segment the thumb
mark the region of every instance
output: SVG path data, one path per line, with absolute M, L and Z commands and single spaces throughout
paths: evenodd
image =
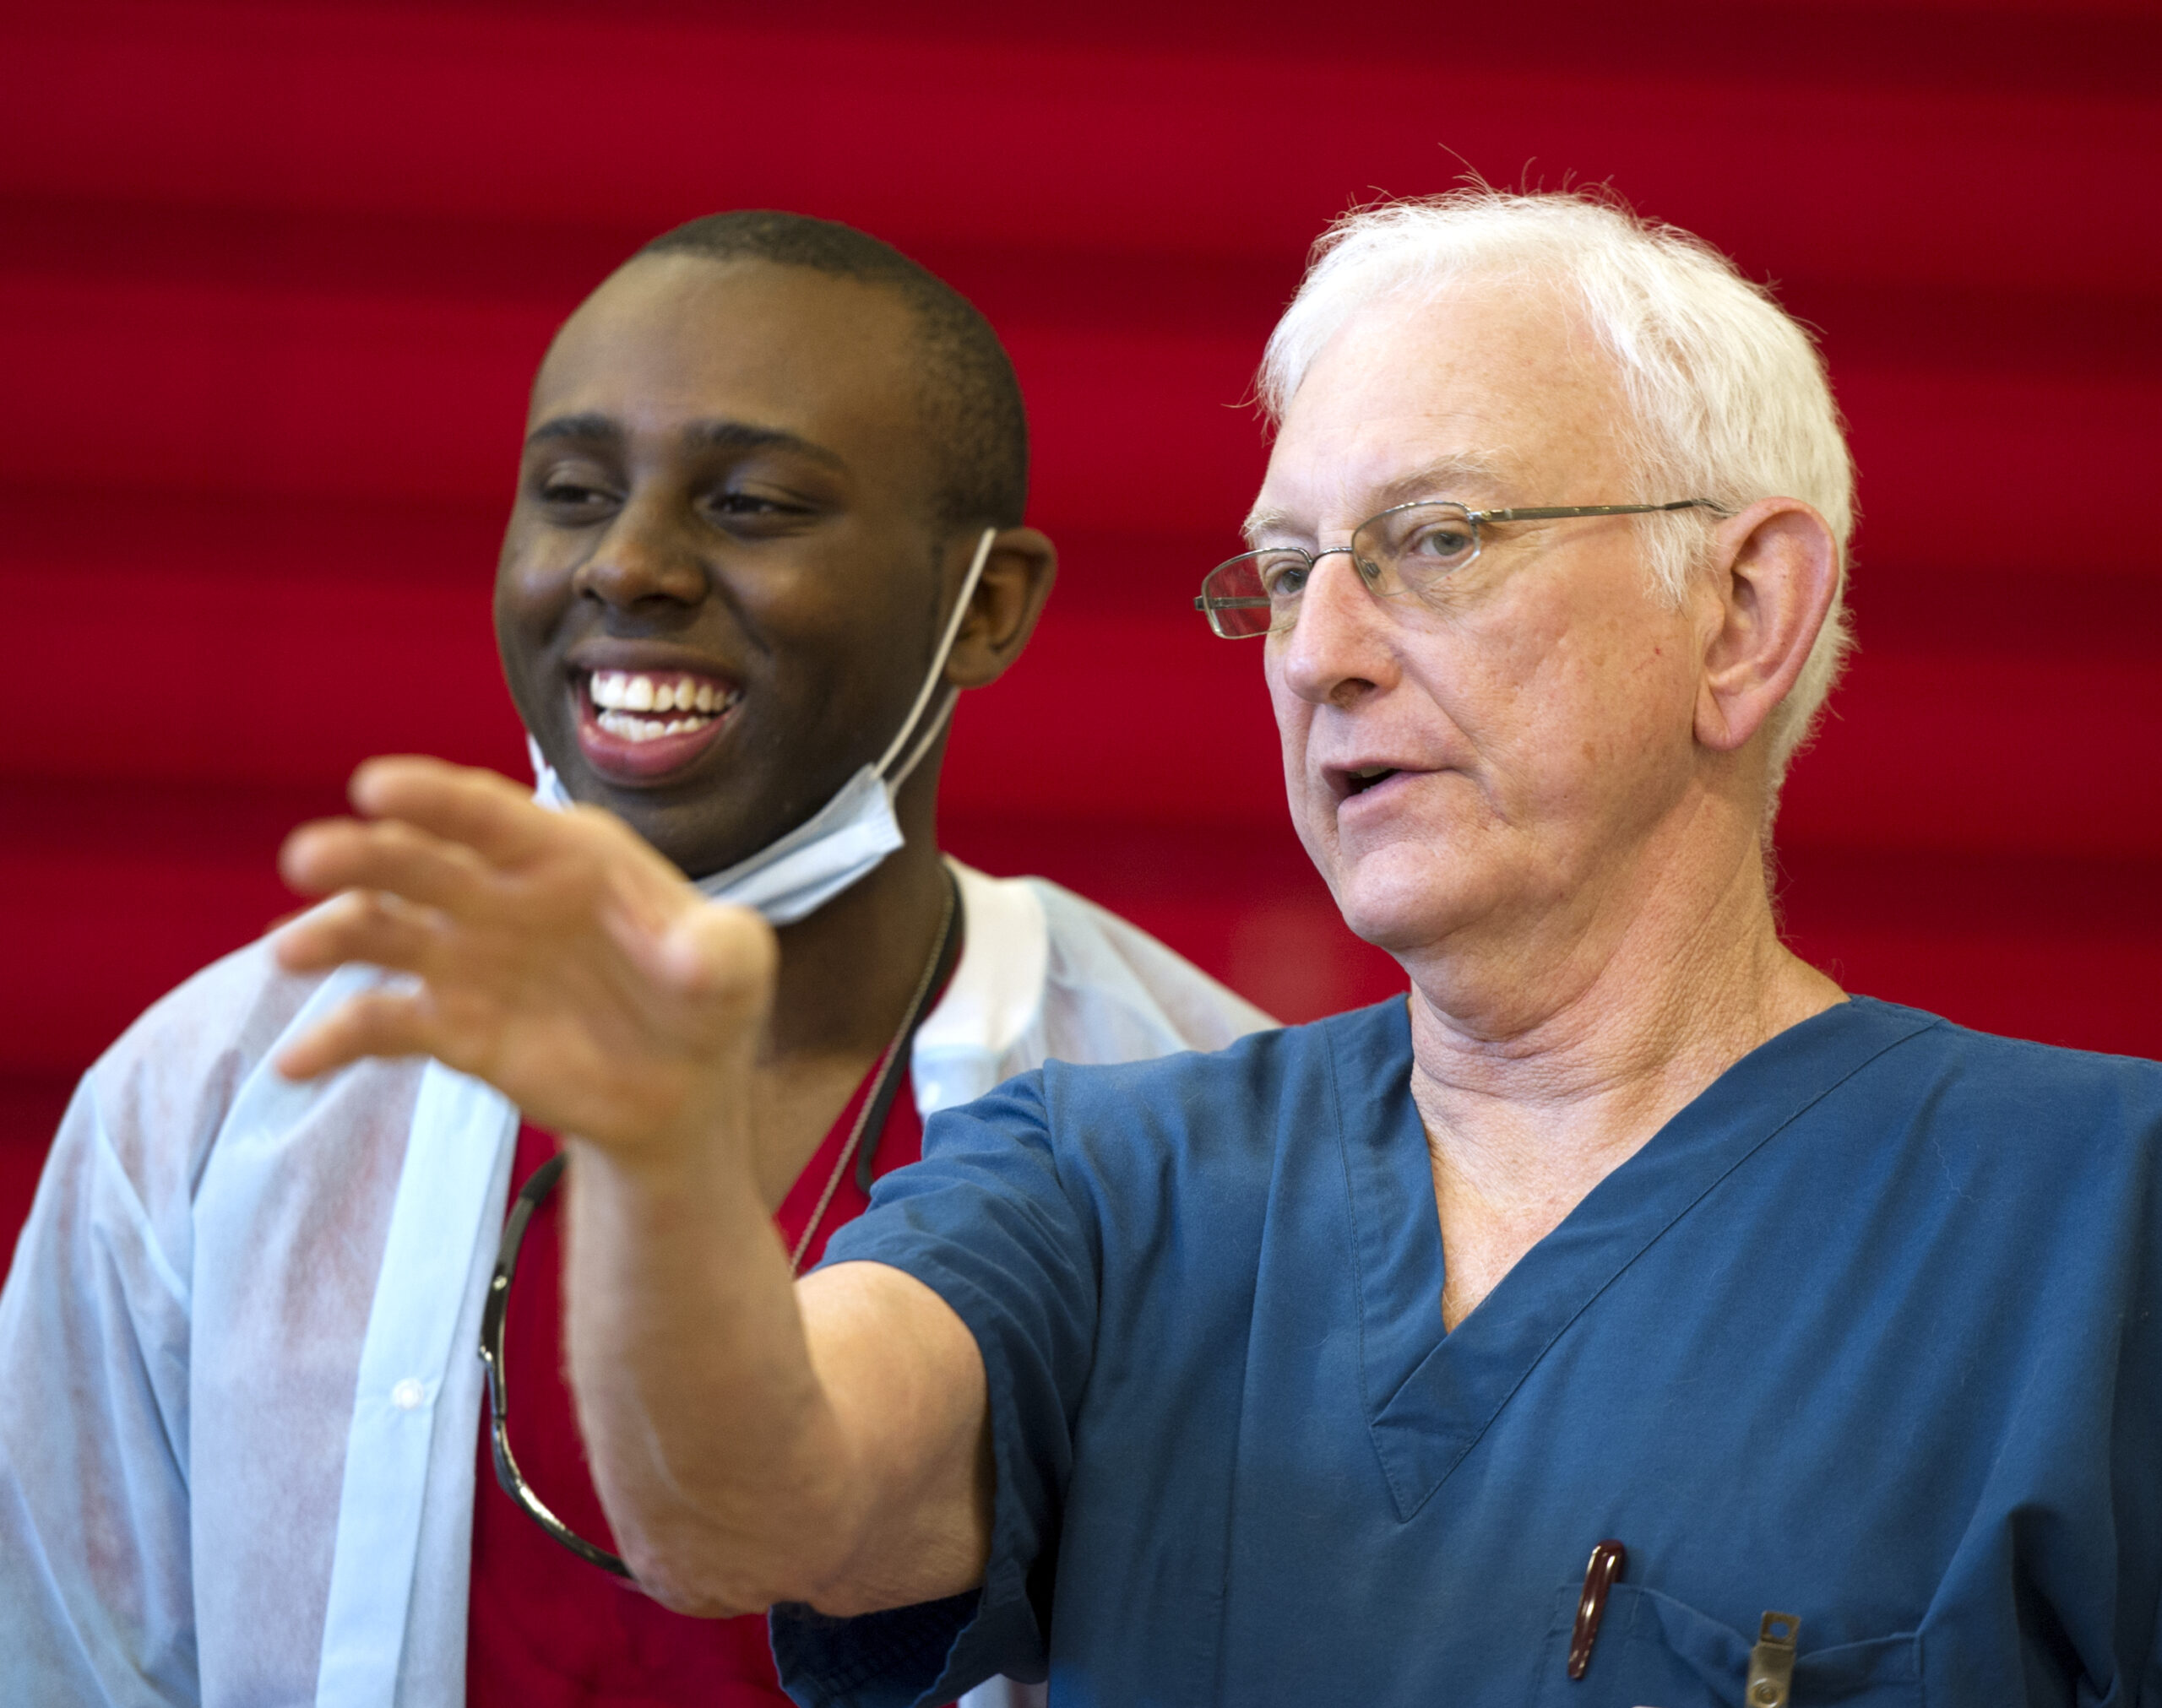
M 703 901 L 679 910 L 658 935 L 647 937 L 648 973 L 664 989 L 692 1002 L 747 1006 L 762 1016 L 770 1002 L 779 959 L 777 939 L 771 926 L 752 908 Z

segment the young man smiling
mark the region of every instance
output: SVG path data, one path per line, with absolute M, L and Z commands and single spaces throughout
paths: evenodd
M 1047 883 L 988 879 L 940 857 L 934 817 L 942 736 L 955 693 L 997 677 L 1020 653 L 1051 584 L 1053 548 L 1022 522 L 1027 445 L 1019 391 L 991 329 L 960 296 L 896 252 L 844 226 L 752 213 L 698 220 L 649 245 L 571 316 L 540 366 L 497 590 L 500 649 L 549 804 L 611 811 L 711 896 L 756 907 L 779 931 L 777 1000 L 743 1090 L 764 1116 L 757 1175 L 792 1266 L 807 1269 L 879 1176 L 918 1153 L 921 1117 L 1047 1059 L 1117 1060 L 1225 1043 L 1268 1020 L 1133 928 Z M 763 1621 L 686 1619 L 621 1582 L 562 1375 L 554 1142 L 481 1084 L 421 1058 L 372 1063 L 301 1090 L 268 1066 L 294 1028 L 388 994 L 376 973 L 288 977 L 259 944 L 209 969 L 153 1009 L 88 1076 L 58 1137 L 0 1312 L 0 1695 L 35 1701 L 519 1703 L 778 1702 Z M 596 1097 L 641 1097 L 606 1047 L 588 1060 Z M 589 1041 L 519 1027 L 505 1046 L 562 1055 Z M 429 909 L 385 897 L 384 918 L 426 933 Z

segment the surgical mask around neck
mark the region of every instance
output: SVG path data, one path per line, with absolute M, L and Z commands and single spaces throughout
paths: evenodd
M 878 762 L 861 767 L 818 812 L 763 849 L 728 869 L 696 881 L 698 888 L 713 900 L 753 908 L 776 927 L 800 921 L 866 876 L 904 841 L 893 808 L 898 792 L 948 725 L 959 693 L 948 686 L 940 693 L 940 678 L 983 571 L 997 530 L 986 528 L 981 535 L 952 615 L 910 711 Z M 541 805 L 560 811 L 572 804 L 558 778 L 529 735 L 528 745 L 536 778 L 535 797 Z

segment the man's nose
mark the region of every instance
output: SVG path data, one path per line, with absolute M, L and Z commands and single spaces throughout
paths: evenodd
M 577 589 L 616 606 L 627 608 L 655 599 L 686 605 L 697 604 L 709 590 L 708 570 L 688 535 L 687 519 L 678 518 L 665 500 L 657 496 L 634 497 L 613 519 L 575 577 Z
M 1301 594 L 1295 623 L 1277 658 L 1285 686 L 1301 697 L 1316 704 L 1348 705 L 1376 686 L 1385 685 L 1393 675 L 1393 655 L 1388 644 L 1389 618 L 1366 583 L 1350 551 L 1335 550 L 1316 558 Z

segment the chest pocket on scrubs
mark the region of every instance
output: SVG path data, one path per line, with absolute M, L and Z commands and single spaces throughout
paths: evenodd
M 1530 1708 L 1743 1708 L 1753 1638 L 1648 1587 L 1618 1583 L 1611 1589 L 1584 1678 L 1573 1682 L 1567 1677 L 1568 1651 L 1581 1591 L 1571 1586 L 1557 1591 L 1555 1615 L 1528 1700 Z M 1918 1635 L 1911 1632 L 1799 1653 L 1793 1674 L 1792 1708 L 1918 1708 L 1921 1701 Z M 1801 1635 L 1806 1643 L 1809 1620 L 1801 1615 Z

